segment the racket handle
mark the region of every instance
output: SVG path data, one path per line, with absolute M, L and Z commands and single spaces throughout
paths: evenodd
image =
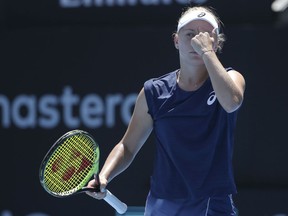
M 105 197 L 104 200 L 109 204 L 120 214 L 124 214 L 127 210 L 127 205 L 121 201 L 108 190 L 106 189 L 107 192 Z

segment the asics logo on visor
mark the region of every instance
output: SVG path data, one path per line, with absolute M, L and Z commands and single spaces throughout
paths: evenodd
M 198 17 L 203 17 L 207 14 L 204 12 L 200 12 L 202 13 L 198 14 Z

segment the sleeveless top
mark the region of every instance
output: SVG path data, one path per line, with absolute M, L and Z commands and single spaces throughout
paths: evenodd
M 222 108 L 217 99 L 209 77 L 200 88 L 195 91 L 185 91 L 180 88 L 177 83 L 177 70 L 157 78 L 150 79 L 144 83 L 144 89 L 148 107 L 148 113 L 152 116 L 156 143 L 156 152 L 150 190 L 153 196 L 165 199 L 193 199 L 201 197 L 210 197 L 236 193 L 236 188 L 233 173 L 232 162 L 234 131 L 236 125 L 237 111 L 232 113 L 228 113 Z

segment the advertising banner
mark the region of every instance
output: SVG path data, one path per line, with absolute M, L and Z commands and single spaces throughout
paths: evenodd
M 98 26 L 134 26 L 145 25 L 154 26 L 175 24 L 184 7 L 201 4 L 215 8 L 218 13 L 221 14 L 222 21 L 227 25 L 232 24 L 251 23 L 268 23 L 272 21 L 274 17 L 271 8 L 271 2 L 259 0 L 254 1 L 246 0 L 236 1 L 224 0 L 220 1 L 204 0 L 47 0 L 43 1 L 33 0 L 28 1 L 16 0 L 2 0 L 2 13 L 4 13 L 6 18 L 6 24 L 8 27 L 38 26 L 63 25 L 63 24 L 76 25 L 87 25 L 92 24 Z

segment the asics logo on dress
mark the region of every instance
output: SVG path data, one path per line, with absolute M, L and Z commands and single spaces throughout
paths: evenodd
M 210 95 L 207 101 L 207 105 L 209 105 L 209 106 L 213 104 L 216 100 L 217 97 L 216 96 L 215 91 L 213 91 L 208 95 Z

